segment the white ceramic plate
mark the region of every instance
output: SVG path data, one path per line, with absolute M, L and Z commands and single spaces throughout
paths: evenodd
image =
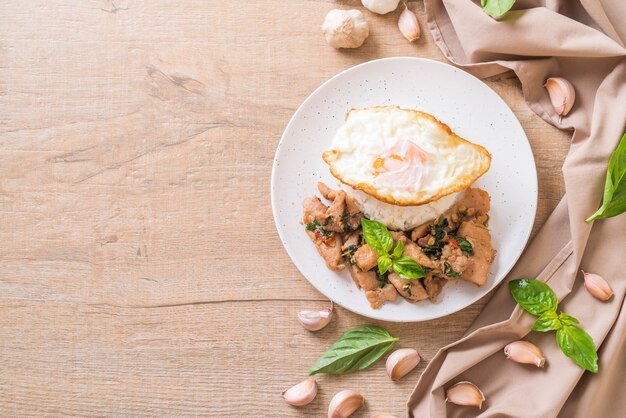
M 323 84 L 308 97 L 295 113 L 286 128 L 277 149 L 273 166 L 271 190 L 274 219 L 284 246 L 299 271 L 324 295 L 338 304 L 356 313 L 376 319 L 398 322 L 421 321 L 445 316 L 472 304 L 496 286 L 510 270 L 524 249 L 533 225 L 537 203 L 537 178 L 533 155 L 524 131 L 512 111 L 498 95 L 478 79 L 462 70 L 440 62 L 417 58 L 399 57 L 372 61 L 351 68 L 335 76 Z M 332 187 L 339 185 L 321 158 L 349 108 L 360 108 L 377 105 L 394 105 L 428 112 L 446 124 L 460 136 L 485 147 L 493 156 L 491 169 L 474 184 L 488 191 L 491 197 L 490 228 L 497 255 L 490 269 L 488 282 L 482 288 L 458 279 L 447 285 L 437 304 L 426 301 L 412 304 L 399 297 L 395 303 L 388 303 L 378 310 L 371 309 L 363 292 L 357 289 L 347 270 L 339 273 L 328 270 L 300 223 L 302 216 L 301 202 L 305 197 L 317 194 L 316 184 L 320 179 Z

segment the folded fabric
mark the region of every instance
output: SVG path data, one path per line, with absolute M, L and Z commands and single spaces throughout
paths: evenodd
M 486 15 L 477 0 L 425 0 L 428 27 L 440 49 L 450 61 L 482 78 L 512 69 L 520 79 L 525 99 L 534 112 L 548 122 L 562 129 L 573 130 L 571 145 L 563 167 L 566 194 L 503 283 L 523 276 L 547 281 L 561 302 L 559 308 L 578 318 L 599 348 L 599 374 L 585 372 L 561 352 L 552 333 L 528 333 L 535 319 L 516 305 L 506 285 L 502 284 L 463 338 L 439 351 L 421 376 L 407 404 L 407 417 L 513 417 L 517 418 L 580 417 L 626 417 L 626 398 L 623 386 L 626 373 L 626 267 L 626 214 L 590 223 L 583 221 L 600 207 L 608 161 L 625 130 L 626 114 L 626 2 L 618 0 L 518 0 L 514 8 L 498 21 Z M 544 86 L 547 77 L 563 77 L 575 85 L 576 101 L 570 113 L 561 119 L 553 109 Z M 505 344 L 522 338 L 535 343 L 546 355 L 546 367 L 541 369 L 506 360 L 502 350 Z M 484 392 L 486 399 L 482 409 L 458 406 L 445 402 L 445 389 L 458 381 L 472 381 Z M 607 302 L 599 302 L 583 289 L 581 269 L 599 274 L 609 281 L 616 295 Z

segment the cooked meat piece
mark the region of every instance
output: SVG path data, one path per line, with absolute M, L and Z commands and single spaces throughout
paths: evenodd
M 346 206 L 349 214 L 352 215 L 360 214 L 360 210 L 353 197 L 348 194 L 346 196 Z
M 304 218 L 304 224 L 313 221 L 313 218 L 323 225 L 326 218 L 326 212 L 328 209 L 328 207 L 322 203 L 320 199 L 316 196 L 307 198 L 303 200 Z
M 472 244 L 474 255 L 470 258 L 470 262 L 464 272 L 459 278 L 476 284 L 480 286 L 484 284 L 487 280 L 489 267 L 493 261 L 495 256 L 491 241 L 491 237 L 488 229 L 481 225 L 471 222 L 463 222 L 459 228 L 458 235 L 465 238 Z
M 467 269 L 470 263 L 470 259 L 468 256 L 464 255 L 460 248 L 451 244 L 447 244 L 443 247 L 440 261 L 441 265 L 440 269 L 444 272 L 446 279 L 457 277 Z
M 405 234 L 401 231 L 389 231 L 394 241 L 394 249 L 396 244 L 397 246 L 397 241 L 403 238 L 406 238 Z M 406 240 L 402 240 L 405 242 L 406 242 Z
M 324 198 L 330 201 L 334 201 L 336 194 L 336 190 L 332 189 L 329 187 L 324 183 L 320 181 L 319 183 L 318 181 L 318 189 Z
M 322 182 L 318 182 L 318 189 L 324 198 L 333 201 L 325 214 L 326 218 L 325 228 L 332 231 L 339 232 L 343 232 L 354 231 L 360 227 L 362 215 L 352 197 L 348 196 L 344 190 L 334 190 L 330 188 Z
M 361 288 L 366 291 L 373 290 L 379 288 L 379 283 L 377 279 L 376 273 L 373 271 L 363 271 L 354 265 L 349 265 L 349 269 L 351 276 L 358 288 Z
M 438 297 L 442 291 L 444 286 L 446 282 L 445 280 L 433 275 L 430 271 L 426 276 L 424 280 L 424 286 L 429 298 L 433 303 L 437 301 Z
M 357 231 L 346 234 L 344 238 L 344 242 L 342 247 L 342 251 L 346 250 L 349 246 L 354 245 L 358 245 L 358 244 L 360 237 L 360 231 Z
M 432 245 L 435 241 L 434 242 L 434 237 L 430 234 L 418 239 L 417 242 L 420 247 L 424 247 Z M 431 238 L 432 240 L 432 244 L 431 243 Z
M 408 240 L 406 237 L 402 237 L 402 241 L 404 242 L 405 246 L 404 250 L 403 255 L 410 257 L 416 261 L 419 265 L 432 269 L 439 269 L 439 264 L 424 254 L 421 248 L 416 244 L 412 241 Z
M 357 266 L 363 271 L 367 271 L 377 265 L 378 255 L 369 245 L 365 244 L 355 252 L 354 257 L 353 257 L 355 261 Z
M 335 271 L 342 271 L 345 267 L 345 265 L 341 263 L 342 259 L 341 251 L 342 245 L 341 235 L 332 233 L 328 240 L 328 243 L 326 243 L 318 237 L 314 231 L 310 231 L 306 230 L 307 234 L 315 244 L 319 254 L 325 259 L 328 269 Z
M 366 297 L 370 304 L 371 308 L 376 309 L 380 308 L 386 301 L 395 301 L 397 297 L 397 292 L 394 286 L 388 283 L 381 289 L 379 286 L 377 289 L 371 290 L 366 292 Z
M 335 197 L 331 204 L 326 213 L 325 223 L 323 223 L 324 228 L 331 231 L 340 232 L 344 232 L 343 219 L 344 214 L 346 210 L 345 199 L 346 195 L 344 191 L 339 190 L 334 193 Z
M 477 188 L 469 188 L 463 195 L 459 200 L 452 209 L 456 212 L 459 207 L 472 208 L 476 212 L 481 212 L 484 214 L 490 211 L 490 199 L 489 194 L 485 191 L 481 189 Z
M 427 235 L 430 231 L 430 225 L 431 224 L 428 223 L 421 225 L 413 229 L 411 233 L 411 239 L 412 241 L 416 241 L 421 238 Z
M 428 298 L 428 294 L 419 280 L 413 279 L 405 279 L 393 272 L 388 274 L 388 279 L 398 292 L 402 296 L 409 302 L 414 303 Z

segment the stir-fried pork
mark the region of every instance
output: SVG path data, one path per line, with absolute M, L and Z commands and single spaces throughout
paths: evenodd
M 439 268 L 439 263 L 431 259 L 423 253 L 423 251 L 418 245 L 404 237 L 400 240 L 403 241 L 405 245 L 403 255 L 410 257 L 422 266 L 431 269 L 435 269 Z
M 468 189 L 454 206 L 432 223 L 421 225 L 411 231 L 389 231 L 394 242 L 392 251 L 401 240 L 404 244 L 403 256 L 409 256 L 425 269 L 426 274 L 423 279 L 404 279 L 394 272 L 392 265 L 386 276 L 379 274 L 377 266 L 379 255 L 365 242 L 361 228 L 362 214 L 352 197 L 342 190 L 333 190 L 320 181 L 318 188 L 323 197 L 331 203 L 329 207 L 316 197 L 306 198 L 303 203 L 306 231 L 330 270 L 341 271 L 347 267 L 357 287 L 363 290 L 372 308 L 380 308 L 385 302 L 395 300 L 398 293 L 412 304 L 428 298 L 435 303 L 448 280 L 459 278 L 480 285 L 486 283 L 489 267 L 495 256 L 487 226 L 490 203 L 488 193 L 479 189 Z
M 467 281 L 474 283 L 480 286 L 484 284 L 487 280 L 489 267 L 494 260 L 495 254 L 491 244 L 491 237 L 487 228 L 472 222 L 463 222 L 459 228 L 458 235 L 467 239 L 472 244 L 474 254 L 471 258 L 469 264 L 460 278 Z
M 409 302 L 414 303 L 428 298 L 428 294 L 419 280 L 411 279 L 405 279 L 393 272 L 388 275 L 388 281 L 396 288 L 397 292 Z
M 373 290 L 379 288 L 379 282 L 376 275 L 375 271 L 363 271 L 355 265 L 349 265 L 349 269 L 351 276 L 358 288 L 362 289 L 366 291 Z
M 365 244 L 355 252 L 354 257 L 353 257 L 357 265 L 361 270 L 366 271 L 371 269 L 377 265 L 378 255 L 369 245 Z
M 381 307 L 386 301 L 395 301 L 397 297 L 397 292 L 395 287 L 392 284 L 388 283 L 382 288 L 378 287 L 377 289 L 371 290 L 366 292 L 366 297 L 370 304 L 373 309 L 377 309 Z

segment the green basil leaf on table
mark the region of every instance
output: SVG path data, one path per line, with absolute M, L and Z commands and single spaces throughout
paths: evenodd
M 559 319 L 559 315 L 553 311 L 546 311 L 537 318 L 532 328 L 533 331 L 545 332 L 560 329 L 562 326 L 561 320 Z
M 397 258 L 401 256 L 405 248 L 405 246 L 403 242 L 399 240 L 392 254 L 392 257 Z
M 577 326 L 573 325 L 564 325 L 561 329 L 557 330 L 556 336 L 557 342 L 563 353 L 581 367 L 594 373 L 598 373 L 598 357 L 595 345 L 591 337 L 584 330 Z
M 387 330 L 381 327 L 372 325 L 367 325 L 354 328 L 343 334 L 336 342 L 332 344 L 314 365 L 309 369 L 309 375 L 313 375 L 318 373 L 335 374 L 342 374 L 354 372 L 368 368 L 393 348 L 393 344 L 400 339 L 391 336 Z
M 501 16 L 512 8 L 516 0 L 481 0 L 481 5 L 485 13 L 492 17 L 497 18 Z
M 391 258 L 387 255 L 384 255 L 379 257 L 377 262 L 378 264 L 378 269 L 380 274 L 382 275 L 386 273 L 391 266 L 392 262 Z
M 609 161 L 606 178 L 602 205 L 595 213 L 585 221 L 590 222 L 594 220 L 613 217 L 626 212 L 626 133 L 622 137 L 618 146 L 612 154 Z
M 397 258 L 393 259 L 392 269 L 401 277 L 407 279 L 417 279 L 425 277 L 425 273 L 423 267 L 410 257 L 406 256 L 402 256 Z
M 362 218 L 363 237 L 368 245 L 379 255 L 387 255 L 393 246 L 393 239 L 386 226 L 379 222 L 366 219 L 367 218 Z
M 557 297 L 549 286 L 543 282 L 533 279 L 517 279 L 509 282 L 509 288 L 514 298 L 520 306 L 530 313 L 534 315 L 538 316 L 547 311 L 556 311 L 558 303 Z
M 564 313 L 560 313 L 559 315 L 559 319 L 563 325 L 572 325 L 579 324 L 579 320 L 574 317 Z

